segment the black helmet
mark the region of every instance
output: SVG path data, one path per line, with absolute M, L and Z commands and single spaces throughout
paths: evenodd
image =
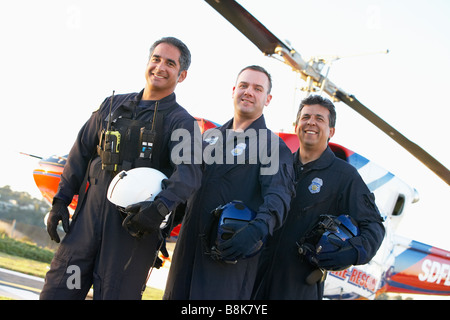
M 211 227 L 212 230 L 211 235 L 211 239 L 207 243 L 206 253 L 216 260 L 221 260 L 230 263 L 236 263 L 236 260 L 227 260 L 222 257 L 220 252 L 217 248 L 218 245 L 224 242 L 232 237 L 234 233 L 223 229 L 222 226 L 227 223 L 234 222 L 232 223 L 242 224 L 242 228 L 255 218 L 256 213 L 248 207 L 241 201 L 237 200 L 234 200 L 224 205 L 221 205 L 212 211 L 214 217 L 214 221 Z M 264 239 L 257 242 L 249 254 L 242 258 L 248 258 L 257 254 L 262 248 L 264 241 Z
M 317 224 L 306 235 L 298 245 L 298 252 L 306 257 L 311 264 L 317 266 L 317 256 L 323 253 L 329 253 L 338 251 L 340 247 L 335 245 L 330 239 L 335 239 L 343 241 L 347 241 L 352 238 L 358 236 L 360 232 L 355 221 L 348 215 L 332 216 L 334 215 L 321 215 Z M 347 269 L 350 265 L 331 270 L 332 271 L 337 271 Z

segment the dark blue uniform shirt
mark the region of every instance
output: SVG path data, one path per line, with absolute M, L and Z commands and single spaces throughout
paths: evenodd
M 154 262 L 161 241 L 157 232 L 145 235 L 141 240 L 132 236 L 122 227 L 122 215 L 115 205 L 108 201 L 106 193 L 113 176 L 111 171 L 103 170 L 101 158 L 97 154 L 97 147 L 102 130 L 107 128 L 108 123 L 107 119 L 110 112 L 111 97 L 110 96 L 82 127 L 70 152 L 64 168 L 56 197 L 70 203 L 74 195 L 78 194 L 87 172 L 89 185 L 84 201 L 78 203 L 77 216 L 72 219 L 69 231 L 62 240 L 53 260 L 41 294 L 41 299 L 85 299 L 88 290 L 94 285 L 94 299 L 141 299 L 141 288 L 145 283 L 150 268 Z M 197 137 L 201 137 L 196 120 L 183 108 L 177 104 L 174 93 L 159 101 L 158 111 L 166 111 L 161 132 L 157 133 L 161 139 L 159 152 L 151 157 L 158 157 L 159 163 L 157 168 L 168 176 L 164 188 L 159 195 L 171 211 L 184 202 L 199 188 L 201 180 L 201 164 L 188 163 L 175 164 L 172 158 L 172 151 L 179 141 L 171 141 L 171 133 L 178 129 L 183 129 L 193 137 L 198 129 Z M 137 107 L 142 94 L 142 92 L 114 96 L 111 108 L 112 113 L 121 108 L 132 113 L 132 118 L 146 122 L 152 121 L 155 108 L 155 101 L 145 108 Z M 80 270 L 80 289 L 70 290 L 66 286 L 67 278 L 72 275 L 67 272 L 67 265 L 77 265 Z M 126 142 L 126 138 L 122 137 L 122 147 Z M 194 137 L 191 142 L 195 143 Z
M 286 221 L 282 228 L 276 231 L 273 237 L 268 242 L 261 256 L 260 266 L 253 296 L 257 299 L 321 299 L 323 295 L 323 282 L 312 285 L 308 285 L 305 281 L 307 276 L 316 268 L 298 254 L 297 242 L 316 224 L 320 215 L 325 214 L 335 215 L 348 214 L 357 222 L 361 232 L 361 236 L 349 239 L 358 252 L 357 264 L 364 264 L 371 260 L 376 253 L 384 237 L 385 232 L 381 216 L 374 202 L 374 196 L 369 190 L 355 168 L 346 162 L 336 157 L 328 146 L 319 159 L 304 165 L 299 161 L 299 150 L 294 155 L 294 166 L 296 174 L 296 195 L 291 204 L 291 208 Z
M 202 138 L 210 144 L 220 144 L 225 149 L 219 157 L 220 149 L 216 149 L 216 155 L 206 146 L 204 153 L 205 167 L 201 187 L 189 205 L 181 229 L 175 250 L 164 296 L 165 299 L 249 299 L 256 273 L 259 254 L 249 258 L 238 260 L 236 265 L 214 260 L 206 254 L 202 235 L 208 234 L 212 210 L 233 200 L 243 201 L 248 207 L 257 213 L 256 218 L 265 221 L 270 232 L 281 226 L 289 209 L 290 201 L 294 193 L 292 155 L 289 149 L 279 137 L 275 136 L 278 148 L 272 151 L 278 152 L 278 156 L 272 159 L 276 170 L 263 175 L 261 170 L 269 166 L 263 157 L 254 160 L 255 153 L 251 152 L 252 145 L 248 142 L 231 141 L 234 148 L 228 148 L 230 137 L 228 130 L 232 128 L 233 119 L 221 127 L 207 131 Z M 272 132 L 266 128 L 264 117 L 260 116 L 244 131 L 244 135 L 252 132 L 258 135 L 259 147 L 257 152 L 272 149 L 265 144 L 271 144 Z M 245 156 L 243 163 L 229 161 L 241 155 Z M 268 139 L 264 142 L 264 138 L 259 139 L 266 132 Z M 216 157 L 215 161 L 209 162 L 209 156 Z

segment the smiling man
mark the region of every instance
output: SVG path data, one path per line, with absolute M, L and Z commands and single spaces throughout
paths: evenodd
M 376 253 L 384 237 L 385 232 L 381 216 L 375 204 L 374 197 L 355 168 L 348 163 L 336 157 L 328 145 L 335 132 L 336 112 L 333 103 L 329 100 L 317 95 L 311 95 L 302 101 L 298 111 L 295 130 L 299 140 L 300 146 L 294 157 L 294 167 L 296 178 L 296 196 L 292 199 L 291 208 L 286 221 L 281 228 L 275 232 L 273 237 L 269 239 L 261 255 L 260 264 L 253 294 L 254 299 L 322 299 L 324 287 L 324 273 L 328 270 L 341 270 L 351 265 L 364 264 L 371 260 Z M 361 234 L 350 239 L 343 240 L 335 239 L 331 245 L 336 249 L 332 252 L 323 252 L 319 249 L 315 260 L 310 260 L 304 255 L 300 254 L 306 239 L 314 238 L 310 235 L 314 229 L 316 243 L 306 243 L 311 248 L 316 248 L 318 232 L 323 229 L 318 228 L 321 215 L 328 215 L 332 216 L 349 215 L 357 225 Z
M 295 130 L 300 142 L 299 157 L 302 164 L 306 164 L 319 158 L 326 149 L 328 145 L 328 141 L 333 137 L 335 130 L 336 115 L 334 109 L 328 108 L 318 104 L 304 104 L 298 114 Z
M 245 130 L 249 125 L 263 114 L 263 108 L 269 105 L 272 98 L 271 91 L 272 84 L 268 76 L 263 72 L 255 72 L 255 69 L 244 69 L 238 76 L 237 82 L 233 90 L 234 113 L 233 130 Z
M 170 43 L 166 42 L 161 42 L 156 47 L 152 47 L 150 58 L 148 62 L 145 74 L 146 83 L 141 100 L 159 100 L 170 95 L 178 83 L 184 81 L 187 75 L 187 70 L 181 68 L 181 64 L 185 65 L 187 61 L 181 61 L 182 59 L 186 60 L 186 58 L 181 56 L 178 48 Z
M 84 299 L 93 284 L 94 299 L 140 299 L 150 269 L 155 262 L 162 241 L 160 227 L 161 223 L 167 214 L 186 202 L 191 195 L 199 188 L 201 179 L 201 167 L 192 160 L 187 164 L 171 159 L 172 150 L 178 144 L 170 139 L 172 133 L 181 128 L 193 136 L 200 136 L 197 122 L 186 110 L 177 103 L 174 91 L 177 85 L 185 80 L 191 59 L 190 52 L 184 43 L 174 37 L 165 37 L 155 42 L 150 49 L 150 55 L 145 72 L 146 86 L 139 92 L 117 95 L 106 98 L 98 110 L 94 112 L 81 129 L 69 154 L 48 220 L 47 229 L 50 236 L 55 242 L 61 242 L 56 229 L 60 220 L 66 233 L 50 265 L 40 299 Z M 123 211 L 107 200 L 108 186 L 115 175 L 122 170 L 128 170 L 137 167 L 150 167 L 162 172 L 169 178 L 163 180 L 164 188 L 153 201 L 144 201 L 129 206 Z M 77 193 L 79 197 L 78 204 L 69 227 L 69 213 L 67 207 Z M 79 285 L 75 288 L 68 285 L 75 276 Z M 78 270 L 75 275 L 69 270 Z M 193 145 L 196 138 L 191 138 Z

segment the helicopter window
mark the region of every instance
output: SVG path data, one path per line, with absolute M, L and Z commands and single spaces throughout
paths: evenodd
M 405 196 L 401 194 L 399 194 L 395 205 L 392 214 L 394 216 L 400 216 L 402 213 L 404 208 L 405 202 Z

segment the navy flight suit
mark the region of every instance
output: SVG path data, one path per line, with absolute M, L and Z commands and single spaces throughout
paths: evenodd
M 263 219 L 269 227 L 269 233 L 281 226 L 289 209 L 290 201 L 294 191 L 293 179 L 292 154 L 283 141 L 268 130 L 263 115 L 250 125 L 244 132 L 264 130 L 268 133 L 267 137 L 274 137 L 279 143 L 279 156 L 276 162 L 277 168 L 276 173 L 263 175 L 261 170 L 263 166 L 260 161 L 251 161 L 250 142 L 246 140 L 245 148 L 231 150 L 236 156 L 245 150 L 245 163 L 230 163 L 221 158 L 206 164 L 203 174 L 201 187 L 189 203 L 182 225 L 175 249 L 163 299 L 174 299 L 178 300 L 195 299 L 249 299 L 253 286 L 259 254 L 250 258 L 238 259 L 237 264 L 231 264 L 221 261 L 213 260 L 207 253 L 205 240 L 204 236 L 208 234 L 212 215 L 210 211 L 233 200 L 240 200 L 251 209 L 257 213 L 256 219 Z M 227 142 L 227 129 L 232 128 L 233 118 L 221 127 L 207 131 L 203 134 L 203 140 L 208 142 L 212 146 L 217 143 L 226 146 L 229 142 L 236 147 L 239 143 L 231 139 Z M 204 149 L 204 161 L 207 162 L 207 158 L 208 147 Z M 226 153 L 230 153 L 230 147 L 221 155 L 226 158 Z M 264 143 L 260 143 L 258 148 L 265 148 Z M 222 164 L 218 162 L 224 160 Z
M 70 203 L 74 195 L 78 193 L 87 171 L 89 186 L 84 200 L 70 225 L 70 229 L 63 239 L 53 259 L 45 280 L 45 284 L 41 294 L 41 299 L 84 299 L 93 283 L 94 289 L 94 299 L 141 299 L 141 291 L 158 251 L 160 240 L 157 232 L 150 233 L 141 238 L 132 237 L 122 226 L 122 216 L 115 206 L 107 200 L 106 192 L 113 177 L 112 171 L 102 170 L 101 160 L 96 151 L 101 131 L 107 127 L 107 120 L 110 108 L 111 97 L 106 99 L 101 106 L 90 118 L 81 129 L 68 157 L 61 179 L 56 197 Z M 153 154 L 158 160 L 158 169 L 166 174 L 169 179 L 164 181 L 164 187 L 159 196 L 171 211 L 184 202 L 199 188 L 201 179 L 201 164 L 184 164 L 174 165 L 171 158 L 171 151 L 178 142 L 171 140 L 171 133 L 178 128 L 186 129 L 193 136 L 195 130 L 199 130 L 197 121 L 183 108 L 176 103 L 175 92 L 159 101 L 157 115 L 171 108 L 164 116 L 162 133 L 157 133 L 162 138 L 158 154 Z M 132 113 L 132 117 L 146 122 L 152 121 L 154 112 L 155 100 L 142 109 L 139 105 L 142 92 L 114 96 L 113 100 L 112 111 L 121 110 Z M 78 270 L 81 275 L 79 285 L 73 280 L 74 270 Z
M 298 300 L 303 299 L 312 300 L 323 299 L 324 282 L 308 285 L 305 278 L 316 268 L 299 256 L 297 243 L 318 221 L 319 215 L 328 214 L 337 216 L 341 214 L 348 214 L 357 222 L 361 232 L 360 236 L 353 238 L 349 240 L 352 246 L 357 249 L 358 255 L 356 264 L 364 264 L 370 261 L 376 253 L 383 240 L 385 232 L 381 216 L 374 202 L 374 196 L 369 190 L 357 171 L 353 166 L 335 156 L 329 146 L 319 158 L 305 165 L 300 164 L 298 150 L 294 155 L 294 165 L 296 176 L 296 197 L 292 199 L 291 208 L 286 221 L 282 228 L 276 231 L 261 254 L 260 265 L 253 295 L 257 299 L 293 299 Z

